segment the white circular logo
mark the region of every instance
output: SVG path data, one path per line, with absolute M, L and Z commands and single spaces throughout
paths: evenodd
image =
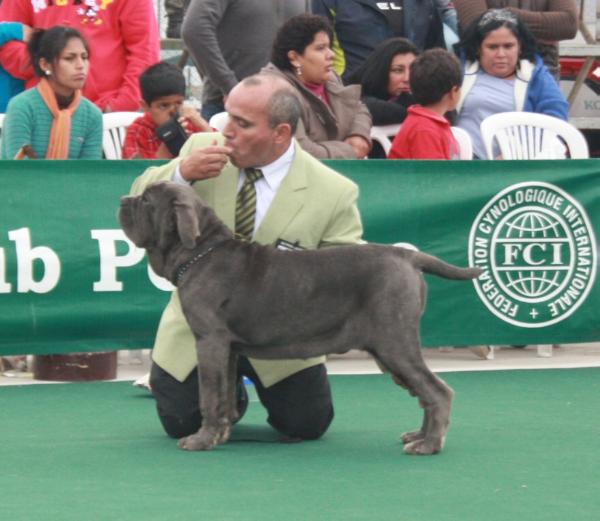
M 570 316 L 585 300 L 594 282 L 597 262 L 596 242 L 591 224 L 585 211 L 575 199 L 557 186 L 541 182 L 526 182 L 513 185 L 498 193 L 479 213 L 472 226 L 469 238 L 469 264 L 484 269 L 483 273 L 474 283 L 479 296 L 491 312 L 506 322 L 526 328 L 538 328 L 554 324 Z

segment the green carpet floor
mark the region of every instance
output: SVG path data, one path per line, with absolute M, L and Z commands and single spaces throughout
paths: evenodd
M 579 521 L 600 519 L 600 369 L 451 373 L 442 375 L 457 392 L 450 431 L 444 453 L 431 457 L 406 456 L 402 451 L 399 433 L 418 427 L 422 416 L 416 401 L 384 376 L 332 376 L 336 413 L 334 423 L 322 441 L 282 445 L 264 421 L 266 415 L 258 403 L 252 403 L 241 424 L 236 427 L 233 441 L 210 453 L 190 453 L 178 450 L 175 441 L 163 435 L 154 412 L 154 400 L 128 383 L 94 383 L 0 387 L 0 518 L 4 521 L 158 520 L 241 521 L 299 520 L 515 521 Z

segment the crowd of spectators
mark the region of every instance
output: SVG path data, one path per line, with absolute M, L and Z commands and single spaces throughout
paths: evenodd
M 163 0 L 168 20 L 166 36 L 182 38 L 203 81 L 199 115 L 194 107 L 183 104 L 186 90 L 185 79 L 166 64 L 159 65 L 159 30 L 152 0 L 109 2 L 32 2 L 28 0 L 0 1 L 0 112 L 5 112 L 3 157 L 10 157 L 24 146 L 41 158 L 47 156 L 39 136 L 22 124 L 15 131 L 15 110 L 23 110 L 22 91 L 36 86 L 40 80 L 27 45 L 33 33 L 58 25 L 78 30 L 89 46 L 87 75 L 80 92 L 84 107 L 89 99 L 101 112 L 142 110 L 145 114 L 132 125 L 123 150 L 123 158 L 170 158 L 175 153 L 163 142 L 158 128 L 172 119 L 180 124 L 183 136 L 210 129 L 208 122 L 214 114 L 224 112 L 228 93 L 242 79 L 261 71 L 281 76 L 294 87 L 302 102 L 302 115 L 295 137 L 305 149 L 317 158 L 385 158 L 385 151 L 370 139 L 371 125 L 400 125 L 418 102 L 410 82 L 411 70 L 418 55 L 429 48 L 446 48 L 457 53 L 462 67 L 462 87 L 457 109 L 440 117 L 465 129 L 472 139 L 476 158 L 484 158 L 478 124 L 489 114 L 514 110 L 539 112 L 566 119 L 568 106 L 556 82 L 558 66 L 556 42 L 576 34 L 577 10 L 574 0 L 406 0 L 399 2 L 377 2 L 369 0 L 311 0 L 308 14 L 306 0 L 268 2 L 261 0 Z M 511 71 L 494 71 L 490 63 L 509 60 Z M 96 157 L 71 150 L 67 157 Z M 54 78 L 45 77 L 44 84 L 55 85 Z M 55 118 L 48 104 L 48 122 Z M 459 42 L 451 47 L 448 35 Z M 74 114 L 76 124 L 80 119 L 80 109 Z M 431 158 L 439 158 L 439 153 L 431 150 Z M 71 143 L 82 141 L 79 135 Z

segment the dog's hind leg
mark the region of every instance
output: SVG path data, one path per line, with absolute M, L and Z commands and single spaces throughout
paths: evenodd
M 416 431 L 406 432 L 401 435 L 401 441 L 405 444 L 424 438 L 427 430 L 428 414 L 427 410 L 420 401 L 420 405 L 424 410 L 423 423 L 420 429 Z M 375 361 L 383 373 L 390 373 L 392 380 L 399 386 L 407 390 L 411 396 L 417 396 L 409 388 L 407 384 L 403 381 L 395 374 L 389 372 L 391 371 L 373 354 Z
M 203 420 L 200 430 L 196 433 L 179 440 L 179 447 L 186 450 L 210 450 L 218 444 L 226 442 L 230 432 L 230 411 L 228 407 L 228 392 L 229 384 L 228 379 L 230 351 L 230 339 L 216 336 L 212 338 L 206 338 L 197 341 L 200 397 L 200 407 Z
M 420 349 L 411 348 L 401 353 L 387 351 L 376 354 L 380 362 L 393 376 L 395 382 L 407 389 L 410 394 L 417 397 L 424 412 L 422 427 L 417 431 L 404 434 L 401 439 L 405 444 L 405 452 L 412 454 L 434 454 L 439 452 L 443 447 L 448 426 L 453 392 L 445 383 L 428 369 L 423 360 Z

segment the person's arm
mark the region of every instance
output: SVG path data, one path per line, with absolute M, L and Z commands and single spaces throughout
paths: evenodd
M 182 180 L 189 183 L 219 176 L 227 161 L 230 149 L 217 143 L 224 141 L 222 135 L 217 133 L 203 133 L 190 137 L 182 147 L 178 156 L 168 163 L 159 167 L 151 167 L 135 180 L 130 191 L 131 195 L 140 195 L 148 185 L 165 180 L 173 180 L 177 171 Z M 199 141 L 195 138 L 202 138 L 202 145 L 198 145 Z
M 127 63 L 119 90 L 104 93 L 95 103 L 105 112 L 110 111 L 125 111 L 138 110 L 140 97 L 139 86 L 139 77 L 147 67 L 160 61 L 160 47 L 158 31 L 158 25 L 152 0 L 121 0 L 119 6 L 114 7 L 120 9 L 119 18 L 120 33 L 125 49 Z
M 226 96 L 239 80 L 227 64 L 221 51 L 217 38 L 217 28 L 229 5 L 230 0 L 192 0 L 187 10 L 182 29 L 182 38 L 200 71 L 201 75 L 208 76 L 213 84 Z M 252 30 L 250 27 L 245 30 Z
M 155 167 L 151 167 L 146 170 L 138 177 L 134 181 L 130 190 L 130 195 L 140 195 L 150 185 L 160 181 L 172 181 L 173 175 L 181 160 L 180 156 L 164 165 Z
M 34 78 L 34 72 L 30 62 L 30 58 L 25 43 L 14 40 L 23 39 L 24 34 L 22 28 L 20 38 L 9 38 L 3 42 L 0 38 L 0 62 L 6 71 L 15 78 L 27 81 Z M 20 25 L 32 26 L 33 18 L 33 9 L 31 3 L 25 0 L 13 0 L 0 2 L 0 21 L 4 22 L 0 26 L 6 25 L 11 26 Z
M 370 132 L 372 125 L 372 118 L 368 108 L 359 98 L 356 105 L 356 109 L 353 116 L 352 125 L 348 133 L 347 137 L 352 137 L 357 136 L 363 139 L 366 143 L 368 147 L 367 154 L 371 147 Z
M 123 159 L 156 159 L 156 154 L 153 150 L 152 153 L 145 144 L 149 141 L 151 130 L 144 126 L 133 122 L 127 129 L 121 153 Z
M 212 129 L 207 121 L 201 116 L 199 111 L 194 107 L 190 105 L 184 104 L 179 111 L 180 116 L 179 121 L 189 135 L 196 132 L 210 132 Z
M 15 22 L 0 22 L 0 46 L 6 43 L 11 40 L 17 40 L 24 41 L 24 35 L 23 24 Z
M 358 193 L 358 187 L 353 183 L 349 183 L 345 189 L 340 191 L 338 198 L 333 203 L 333 210 L 331 219 L 321 238 L 319 248 L 323 247 L 346 244 L 354 244 L 364 242 L 362 239 L 363 229 L 361 218 L 357 205 Z
M 364 96 L 363 101 L 371 113 L 373 121 L 373 125 L 377 126 L 402 123 L 407 115 L 407 107 L 400 103 L 393 101 L 387 101 L 371 96 Z
M 568 120 L 569 105 L 565 97 L 556 81 L 545 65 L 541 69 L 537 74 L 528 92 L 528 100 L 531 105 L 531 110 L 534 112 L 545 114 L 559 118 L 566 121 Z
M 318 142 L 311 140 L 307 134 L 302 120 L 299 120 L 295 136 L 301 147 L 313 156 L 319 159 L 356 159 L 355 151 L 351 144 L 342 141 L 324 141 Z
M 556 41 L 574 38 L 577 32 L 578 26 L 578 11 L 575 0 L 549 0 L 547 11 L 534 11 L 510 7 L 507 8 L 517 15 L 529 28 L 537 39 L 543 41 Z
M 2 157 L 5 159 L 14 159 L 15 155 L 19 152 L 24 145 L 33 145 L 33 135 L 34 119 L 33 110 L 29 106 L 18 99 L 13 98 L 8 106 L 2 129 Z

